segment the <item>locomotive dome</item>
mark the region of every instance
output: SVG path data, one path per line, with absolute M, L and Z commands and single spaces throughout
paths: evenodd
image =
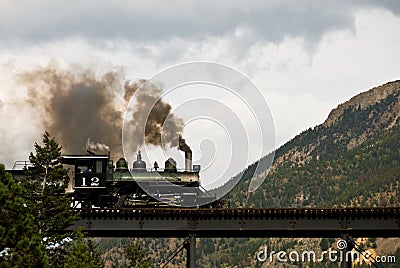
M 165 161 L 165 171 L 170 172 L 177 172 L 176 162 L 173 158 L 169 158 L 169 159 Z
M 133 162 L 133 167 L 132 171 L 135 172 L 146 172 L 147 168 L 146 170 L 146 162 L 142 160 L 141 153 L 139 150 L 137 157 L 137 160 Z
M 124 159 L 126 158 L 120 158 L 116 163 L 116 171 L 123 172 L 127 172 L 128 170 L 128 164 L 126 160 Z

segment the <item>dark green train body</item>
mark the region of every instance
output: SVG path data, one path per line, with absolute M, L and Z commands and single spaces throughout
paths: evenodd
M 140 151 L 130 170 L 126 160 L 121 158 L 114 164 L 108 155 L 66 155 L 62 156 L 61 162 L 69 168 L 72 181 L 72 185 L 73 191 L 70 193 L 74 201 L 75 205 L 85 207 L 132 207 L 155 206 L 191 206 L 201 199 L 201 205 L 210 199 L 210 206 L 216 207 L 221 206 L 219 202 L 211 202 L 215 199 L 204 191 L 200 190 L 200 183 L 199 178 L 200 166 L 196 165 L 192 167 L 191 162 L 191 153 L 186 155 L 185 169 L 181 171 L 177 169 L 175 161 L 171 158 L 165 161 L 164 169 L 159 169 L 157 162 L 155 162 L 153 168 L 147 169 L 146 164 L 141 158 Z

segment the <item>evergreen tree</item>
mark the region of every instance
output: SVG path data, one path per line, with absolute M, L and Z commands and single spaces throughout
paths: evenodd
M 64 258 L 65 251 L 68 247 L 68 238 L 74 236 L 71 234 L 57 234 L 56 230 L 62 230 L 73 224 L 76 218 L 75 211 L 71 208 L 69 198 L 66 196 L 65 191 L 68 185 L 68 181 L 67 171 L 60 162 L 61 154 L 61 148 L 55 139 L 50 137 L 50 135 L 46 132 L 43 137 L 43 145 L 34 144 L 35 154 L 31 153 L 29 159 L 32 165 L 26 172 L 28 176 L 22 181 L 25 188 L 25 194 L 27 198 L 27 205 L 30 211 L 35 217 L 35 223 L 39 234 L 47 243 L 49 261 L 51 266 L 61 266 Z
M 5 171 L 4 165 L 0 164 L 0 204 L 2 204 L 2 208 L 0 212 L 0 267 L 44 267 L 47 263 L 45 248 L 41 242 L 42 240 L 37 231 L 34 221 L 34 216 L 27 210 L 26 201 L 23 196 L 23 187 L 13 180 L 10 174 Z
M 142 246 L 138 245 L 135 241 L 132 241 L 127 247 L 124 251 L 125 255 L 125 257 L 127 260 L 128 267 L 137 268 L 147 268 L 151 266 L 151 262 L 150 258 L 146 256 L 147 252 L 140 247 Z
M 62 230 L 74 223 L 76 216 L 65 193 L 68 183 L 67 172 L 60 163 L 61 147 L 46 131 L 43 138 L 43 145 L 35 144 L 35 154 L 31 153 L 29 158 L 32 166 L 26 170 L 27 177 L 21 179 L 17 183 L 5 170 L 4 165 L 0 165 L 0 203 L 2 207 L 0 214 L 0 267 L 105 267 L 99 250 L 92 240 L 85 240 L 81 231 L 65 234 L 57 234 L 57 230 Z M 70 239 L 76 237 L 76 240 Z
M 101 254 L 99 250 L 92 240 L 85 240 L 81 231 L 78 231 L 76 241 L 74 241 L 70 249 L 70 250 L 66 256 L 64 263 L 64 267 L 69 268 L 77 268 L 82 267 L 93 268 L 104 267 L 104 262 L 102 258 L 101 259 Z

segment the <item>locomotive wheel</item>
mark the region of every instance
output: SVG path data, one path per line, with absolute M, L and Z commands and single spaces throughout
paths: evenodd
M 126 195 L 121 195 L 118 201 L 115 206 L 115 207 L 120 208 L 122 208 L 123 207 L 126 200 L 128 196 Z

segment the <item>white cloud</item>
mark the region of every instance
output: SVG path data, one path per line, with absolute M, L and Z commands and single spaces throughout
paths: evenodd
M 399 79 L 400 61 L 400 54 L 395 51 L 400 47 L 400 35 L 394 34 L 400 30 L 400 18 L 392 13 L 381 9 L 375 10 L 360 10 L 354 14 L 356 23 L 354 29 L 342 30 L 333 30 L 325 34 L 322 39 L 316 47 L 315 53 L 310 53 L 305 42 L 300 38 L 287 38 L 279 43 L 261 42 L 250 48 L 246 59 L 242 65 L 244 71 L 249 70 L 250 75 L 265 93 L 271 105 L 277 127 L 277 143 L 284 141 L 302 130 L 323 122 L 328 115 L 330 110 L 360 92 L 389 81 Z

